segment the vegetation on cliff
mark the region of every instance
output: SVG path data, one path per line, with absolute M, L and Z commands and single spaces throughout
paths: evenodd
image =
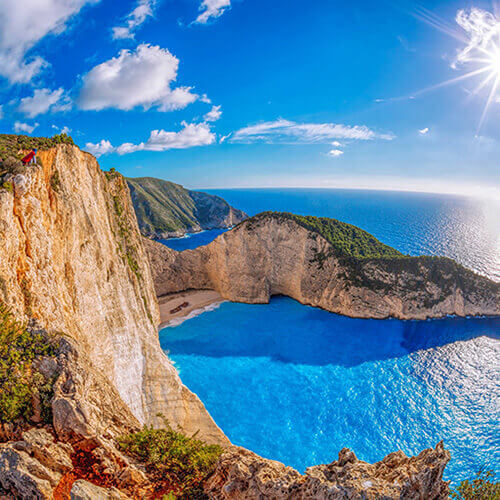
M 344 267 L 342 278 L 352 285 L 385 292 L 399 288 L 406 291 L 421 292 L 426 296 L 423 306 L 431 307 L 453 293 L 454 289 L 459 288 L 465 293 L 497 294 L 500 288 L 499 284 L 468 269 L 449 258 L 437 256 L 412 256 L 406 255 L 376 239 L 373 235 L 355 226 L 334 219 L 309 216 L 302 216 L 284 212 L 263 212 L 243 222 L 244 226 L 251 231 L 262 223 L 270 219 L 281 221 L 293 221 L 311 232 L 311 235 L 318 234 L 332 246 L 327 252 L 317 250 L 311 261 L 322 269 L 326 260 L 334 256 Z M 439 286 L 441 292 L 439 296 L 432 296 L 424 290 L 427 283 L 433 283 Z
M 0 188 L 12 191 L 12 184 L 9 182 L 2 182 L 1 179 L 5 174 L 15 174 L 24 173 L 27 167 L 20 162 L 26 151 L 34 149 L 43 150 L 51 149 L 59 144 L 67 144 L 74 145 L 73 139 L 66 134 L 62 133 L 54 136 L 50 138 L 46 137 L 33 137 L 25 135 L 4 134 L 0 134 Z
M 264 219 L 273 218 L 277 220 L 292 220 L 306 229 L 320 235 L 324 238 L 331 244 L 336 256 L 352 257 L 358 259 L 388 257 L 403 257 L 402 253 L 391 247 L 382 243 L 369 233 L 353 225 L 342 222 L 331 218 L 308 216 L 302 216 L 286 212 L 264 212 L 251 218 L 247 223 L 248 228 Z
M 50 402 L 53 381 L 47 381 L 43 375 L 36 369 L 36 361 L 45 356 L 54 356 L 56 348 L 53 343 L 42 333 L 28 329 L 25 325 L 16 320 L 8 308 L 0 301 L 0 424 L 32 418 L 35 409 L 33 404 L 35 400 L 39 406 L 40 418 L 45 421 L 50 421 Z
M 149 478 L 155 486 L 156 494 L 170 494 L 170 498 L 179 497 L 189 499 L 198 498 L 203 495 L 203 482 L 213 470 L 218 459 L 224 450 L 218 445 L 208 445 L 194 436 L 190 437 L 175 431 L 165 421 L 165 429 L 155 429 L 146 426 L 141 431 L 129 434 L 119 439 L 119 447 L 126 453 L 144 464 Z
M 494 480 L 495 475 L 493 471 L 482 470 L 477 473 L 475 478 L 471 480 L 465 480 L 460 483 L 456 489 L 451 492 L 451 498 L 455 500 L 496 500 L 500 499 L 500 482 Z
M 234 218 L 236 223 L 246 218 L 246 213 L 231 207 L 226 201 L 219 197 L 205 193 L 187 190 L 181 185 L 159 179 L 146 177 L 142 178 L 127 178 L 134 207 L 141 232 L 144 236 L 153 237 L 159 237 L 163 233 L 183 233 L 218 227 L 228 227 L 226 220 Z

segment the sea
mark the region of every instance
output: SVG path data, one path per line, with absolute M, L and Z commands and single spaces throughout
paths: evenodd
M 234 444 L 243 446 L 267 458 L 278 460 L 303 472 L 308 466 L 334 461 L 343 447 L 351 448 L 359 459 L 374 463 L 399 448 L 411 456 L 442 441 L 452 455 L 444 476 L 454 484 L 484 469 L 500 473 L 500 318 L 447 318 L 423 321 L 379 320 L 352 319 L 303 305 L 287 297 L 273 297 L 268 305 L 253 305 L 224 302 L 179 324 L 160 330 L 160 341 L 179 371 L 183 382 L 198 395 L 216 422 Z M 356 225 L 375 235 L 381 241 L 409 255 L 443 255 L 453 258 L 467 267 L 496 281 L 500 281 L 500 205 L 498 201 L 449 195 L 359 190 L 320 189 L 235 189 L 231 190 L 208 190 L 251 215 L 268 210 L 329 217 Z M 224 231 L 215 230 L 164 241 L 171 248 L 182 250 L 207 244 Z

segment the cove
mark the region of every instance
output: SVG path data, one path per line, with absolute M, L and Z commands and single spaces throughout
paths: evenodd
M 265 457 L 281 461 L 302 471 L 308 466 L 333 461 L 342 447 L 350 447 L 361 460 L 373 462 L 398 449 L 412 455 L 443 440 L 453 457 L 445 472 L 446 478 L 455 481 L 472 476 L 481 466 L 500 471 L 499 425 L 500 379 L 498 364 L 500 357 L 500 318 L 448 318 L 426 321 L 374 320 L 352 319 L 303 305 L 287 297 L 274 297 L 268 305 L 252 305 L 224 302 L 218 308 L 160 332 L 161 345 L 175 363 L 185 384 L 199 396 L 217 423 L 234 444 L 244 446 Z

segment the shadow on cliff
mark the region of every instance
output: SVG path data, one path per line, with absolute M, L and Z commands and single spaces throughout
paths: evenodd
M 500 318 L 448 318 L 426 321 L 375 320 L 353 319 L 303 305 L 286 297 L 274 297 L 269 305 L 255 305 L 224 303 L 219 309 L 187 321 L 175 328 L 168 328 L 159 333 L 162 347 L 175 355 L 195 355 L 214 358 L 233 357 L 241 358 L 250 357 L 270 358 L 274 361 L 291 364 L 356 366 L 366 362 L 379 361 L 400 357 L 421 350 L 434 348 L 459 341 L 465 341 L 484 336 L 500 339 Z

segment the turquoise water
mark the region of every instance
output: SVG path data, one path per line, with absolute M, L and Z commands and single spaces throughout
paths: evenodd
M 453 458 L 446 470 L 446 477 L 455 481 L 470 476 L 483 465 L 500 472 L 500 371 L 500 318 L 448 319 L 426 321 L 370 320 L 351 319 L 302 305 L 286 297 L 274 297 L 268 306 L 224 303 L 218 308 L 160 332 L 161 345 L 175 362 L 185 384 L 199 396 L 218 424 L 234 443 L 247 447 L 266 457 L 279 460 L 302 471 L 309 465 L 333 461 L 342 447 L 350 447 L 363 460 L 374 461 L 397 449 L 413 454 L 443 439 Z M 453 197 L 391 193 L 320 191 L 252 191 L 216 192 L 251 214 L 267 208 L 336 217 L 356 224 L 376 234 L 381 240 L 409 253 L 432 253 L 450 255 L 493 278 L 499 277 L 497 212 L 492 204 Z M 190 245 L 205 244 L 195 235 L 187 239 Z

